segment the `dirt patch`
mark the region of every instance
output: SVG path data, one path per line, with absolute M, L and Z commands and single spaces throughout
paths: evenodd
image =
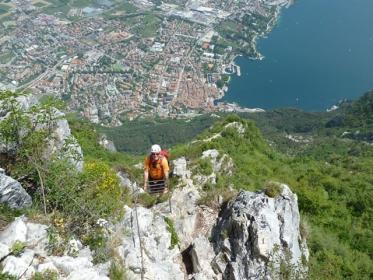
M 0 231 L 2 231 L 7 227 L 8 223 L 7 221 L 3 220 L 0 218 Z
M 199 235 L 209 236 L 211 230 L 216 222 L 217 216 L 218 218 L 218 212 L 220 212 L 216 209 L 213 209 L 202 205 L 197 208 L 197 219 L 195 232 Z

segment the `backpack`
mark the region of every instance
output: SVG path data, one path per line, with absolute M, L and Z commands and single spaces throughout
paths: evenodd
M 161 150 L 160 155 L 161 155 L 165 158 L 166 158 L 167 161 L 169 166 L 169 177 L 172 177 L 173 174 L 173 170 L 170 159 L 170 152 L 168 150 L 164 149 L 165 150 Z
M 170 154 L 168 150 L 161 150 L 160 155 L 161 155 L 166 158 L 166 159 L 168 163 L 169 164 L 170 164 L 169 157 L 170 159 Z

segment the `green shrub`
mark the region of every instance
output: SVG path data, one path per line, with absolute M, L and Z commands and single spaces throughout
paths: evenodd
M 82 173 L 78 173 L 65 162 L 57 161 L 51 165 L 45 183 L 48 191 L 46 195 L 49 209 L 53 211 L 58 211 L 64 215 L 67 225 L 74 232 L 74 227 L 79 232 L 83 225 L 94 225 L 99 218 L 118 220 L 123 214 L 123 192 L 115 172 L 105 163 L 98 161 L 92 161 L 86 162 Z
M 167 229 L 171 234 L 171 240 L 170 249 L 172 249 L 176 246 L 178 246 L 180 242 L 176 231 L 174 225 L 173 221 L 169 218 L 168 217 L 164 217 L 164 219 L 167 225 Z
M 19 279 L 17 277 L 10 274 L 6 272 L 4 273 L 0 272 L 0 280 L 15 280 Z
M 115 260 L 111 262 L 111 265 L 109 269 L 109 276 L 110 280 L 126 280 L 127 278 L 126 271 L 122 264 L 118 261 Z
M 103 228 L 96 228 L 91 230 L 88 234 L 84 236 L 83 241 L 84 245 L 86 245 L 90 247 L 90 248 L 93 252 L 93 263 L 97 264 L 98 263 L 103 263 L 109 260 L 110 257 L 108 245 L 108 236 Z
M 5 204 L 4 203 L 0 203 L 0 223 L 2 223 L 6 224 L 14 220 L 15 217 L 20 217 L 23 211 L 21 210 L 13 209 L 9 207 Z M 2 230 L 0 225 L 0 231 Z
M 63 235 L 64 232 L 60 233 L 58 229 L 54 226 L 52 224 L 47 230 L 47 235 L 48 241 L 47 250 L 49 254 L 54 255 L 60 256 L 63 255 L 67 247 L 67 237 L 64 238 Z M 64 231 L 63 227 L 60 231 Z M 61 222 L 61 226 L 63 225 Z
M 37 272 L 32 276 L 31 280 L 56 280 L 58 279 L 58 275 L 57 271 L 53 270 L 50 270 L 48 269 L 42 272 Z
M 206 176 L 210 175 L 213 173 L 213 169 L 211 161 L 209 158 L 200 158 L 197 163 L 196 169 L 195 170 L 196 172 Z
M 221 204 L 224 204 L 231 200 L 237 193 L 237 191 L 232 191 L 226 188 L 212 188 L 203 193 L 197 202 L 198 205 L 205 205 L 213 209 L 219 210 L 221 206 Z
M 300 222 L 299 228 L 301 237 L 302 239 L 307 240 L 309 238 L 310 234 L 310 227 L 308 223 L 308 222 L 305 217 L 303 217 Z
M 284 254 L 280 253 L 280 247 L 276 244 L 271 254 L 269 261 L 267 265 L 268 267 L 268 271 L 272 279 L 287 280 L 303 280 L 308 279 L 307 272 L 302 265 L 302 261 L 296 264 L 292 263 L 292 256 L 290 250 L 286 249 Z
M 119 183 L 119 179 L 115 172 L 110 168 L 108 164 L 98 161 L 85 162 L 84 170 L 82 174 L 82 196 L 83 200 L 89 201 L 90 210 L 99 218 L 120 218 L 123 213 L 122 188 Z
M 198 200 L 197 203 L 199 205 L 205 205 L 211 208 L 216 209 L 220 207 L 219 202 L 219 198 L 214 191 L 206 191 L 208 192 L 204 192 Z
M 274 182 L 268 182 L 265 186 L 264 191 L 266 195 L 272 198 L 276 198 L 277 197 L 282 193 L 282 189 L 281 184 Z
M 144 192 L 146 193 L 140 193 L 138 196 L 138 203 L 142 205 L 147 208 L 151 208 L 153 206 L 157 203 L 157 197 L 149 194 L 150 193 Z
M 12 244 L 12 246 L 10 250 L 13 255 L 17 257 L 19 257 L 24 251 L 26 247 L 26 244 L 25 243 L 20 241 L 16 241 L 16 242 Z

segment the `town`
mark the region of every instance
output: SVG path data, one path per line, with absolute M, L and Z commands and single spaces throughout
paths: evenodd
M 137 0 L 123 2 L 111 0 L 99 1 L 9 0 L 0 2 L 0 89 L 30 91 L 39 96 L 52 95 L 65 101 L 70 110 L 78 112 L 92 122 L 110 126 L 119 126 L 123 118 L 133 118 L 137 116 L 184 117 L 203 112 L 250 110 L 220 101 L 227 90 L 231 74 L 240 75 L 240 68 L 234 62 L 236 55 L 244 55 L 254 59 L 261 59 L 262 55 L 256 49 L 256 38 L 266 35 L 276 23 L 281 8 L 291 4 L 293 0 L 242 0 L 238 1 L 224 0 L 157 1 Z

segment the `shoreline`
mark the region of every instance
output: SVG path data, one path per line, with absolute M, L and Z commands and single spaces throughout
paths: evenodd
M 281 11 L 285 8 L 291 7 L 294 3 L 294 1 L 290 1 L 287 6 L 281 6 L 277 7 L 274 15 L 271 20 L 267 24 L 267 26 L 265 31 L 261 33 L 256 33 L 253 37 L 251 44 L 256 55 L 257 56 L 244 56 L 243 54 L 239 53 L 233 56 L 233 57 L 227 65 L 232 67 L 234 69 L 233 73 L 226 73 L 224 69 L 221 74 L 236 75 L 241 78 L 241 68 L 236 62 L 237 57 L 245 57 L 250 60 L 261 60 L 265 59 L 265 56 L 259 52 L 257 48 L 259 39 L 265 39 L 270 32 L 277 26 L 278 22 L 281 17 Z M 242 107 L 237 103 L 228 103 L 223 100 L 227 93 L 229 89 L 229 82 L 225 87 L 220 90 L 219 98 L 215 99 L 214 103 L 222 105 L 226 105 L 236 107 L 242 109 L 252 110 L 256 112 L 255 110 L 266 111 L 261 108 L 252 108 Z

